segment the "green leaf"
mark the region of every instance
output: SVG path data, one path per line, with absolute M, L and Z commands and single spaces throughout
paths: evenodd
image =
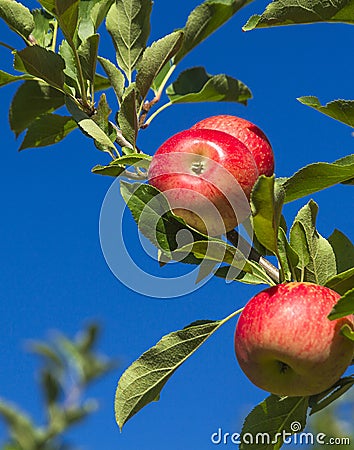
M 151 87 L 151 88 L 156 96 L 157 94 L 165 80 L 165 79 L 172 67 L 172 62 L 170 61 L 165 64 L 165 65 L 158 74 L 153 81 Z
M 354 331 L 350 325 L 346 324 L 341 328 L 341 331 L 342 335 L 343 335 L 351 341 L 353 341 L 354 343 Z
M 333 320 L 348 316 L 349 315 L 354 314 L 354 288 L 352 288 L 352 289 L 346 292 L 338 301 L 332 310 L 328 317 L 331 320 Z
M 152 6 L 152 0 L 121 0 L 115 2 L 110 9 L 107 16 L 106 25 L 107 29 L 111 36 L 116 50 L 117 61 L 120 68 L 124 71 L 130 84 L 132 79 L 132 74 L 146 46 L 146 43 L 150 33 L 150 17 Z
M 268 177 L 262 175 L 257 181 L 251 193 L 251 206 L 253 218 L 253 229 L 258 240 L 266 249 L 270 250 L 273 254 L 277 254 L 278 231 L 285 194 L 284 190 L 280 184 L 275 182 L 274 176 Z
M 316 228 L 316 219 L 318 211 L 318 206 L 312 199 L 308 204 L 301 208 L 296 217 L 290 233 L 290 244 L 299 256 L 299 262 L 304 278 L 301 280 L 311 282 L 324 286 L 328 279 L 336 275 L 336 264 L 334 252 L 329 242 L 319 234 Z M 306 255 L 305 245 L 305 240 L 308 253 Z
M 121 181 L 121 193 L 142 233 L 163 253 L 163 257 L 168 261 L 172 259 L 186 263 L 199 264 L 203 262 L 228 263 L 234 270 L 229 273 L 233 280 L 241 271 L 252 275 L 262 282 L 268 284 L 273 284 L 272 281 L 258 264 L 251 261 L 247 261 L 242 253 L 236 248 L 217 238 L 209 238 L 190 227 L 179 217 L 172 212 L 165 196 L 155 188 L 147 184 L 135 183 L 129 183 Z M 129 157 L 117 159 L 118 164 L 125 160 L 129 162 Z M 122 174 L 122 169 L 108 174 Z M 212 269 L 211 263 L 208 269 Z M 112 162 L 108 167 L 113 166 Z
M 61 29 L 65 37 L 70 41 L 72 41 L 76 32 L 78 23 L 78 18 L 79 6 L 80 0 L 55 0 L 55 15 L 58 20 Z
M 99 61 L 108 77 L 117 97 L 119 103 L 120 103 L 124 92 L 125 82 L 124 76 L 120 70 L 110 61 L 102 57 L 98 57 L 98 61 Z
M 64 74 L 65 62 L 61 56 L 51 51 L 36 45 L 35 46 L 31 46 L 15 53 L 14 66 L 16 70 L 27 73 L 43 80 L 53 87 L 63 91 L 64 85 Z
M 116 148 L 107 134 L 97 125 L 93 119 L 88 116 L 81 110 L 78 107 L 70 98 L 67 98 L 66 105 L 68 110 L 82 131 L 100 145 L 100 149 L 114 155 L 114 152 L 116 152 Z
M 123 198 L 130 210 L 141 232 L 145 236 L 158 248 L 168 255 L 179 246 L 177 242 L 176 237 L 181 230 L 188 230 L 190 234 L 189 242 L 203 240 L 208 240 L 208 237 L 187 226 L 181 218 L 173 214 L 166 198 L 162 193 L 151 185 L 139 183 L 129 183 L 121 181 L 121 193 Z
M 354 246 L 350 239 L 341 232 L 336 229 L 334 231 L 328 239 L 334 251 L 336 259 L 337 267 L 337 273 L 344 272 L 354 266 Z
M 114 2 L 114 0 L 81 0 L 79 4 L 79 18 L 78 35 L 82 42 L 88 37 L 96 33 L 100 25 L 105 18 L 111 6 Z
M 290 231 L 290 244 L 298 256 L 298 262 L 296 266 L 300 270 L 295 272 L 296 276 L 295 277 L 298 282 L 304 279 L 305 270 L 310 261 L 310 256 L 307 242 L 307 238 L 306 233 L 304 227 L 302 223 L 295 220 Z
M 322 113 L 331 117 L 352 127 L 354 127 L 354 100 L 338 100 L 332 101 L 326 104 L 327 105 L 322 105 L 317 97 L 313 96 L 304 96 L 297 99 L 300 103 L 311 107 Z M 354 13 L 353 18 L 354 20 Z
M 35 24 L 35 26 L 31 34 L 34 39 L 35 43 L 45 48 L 49 48 L 51 46 L 53 38 L 53 17 L 52 17 L 42 9 L 36 9 L 32 11 L 33 17 Z
M 311 410 L 310 415 L 316 413 L 329 406 L 332 402 L 336 400 L 340 397 L 352 387 L 354 383 L 354 377 L 345 377 L 340 379 L 336 384 L 326 391 L 317 395 L 310 397 L 310 406 Z
M 253 450 L 276 450 L 280 449 L 283 443 L 284 436 L 290 436 L 296 432 L 299 432 L 305 428 L 309 401 L 308 397 L 291 397 L 281 398 L 274 395 L 270 395 L 261 403 L 255 407 L 247 417 L 242 428 L 240 450 L 245 450 L 250 447 Z M 252 443 L 246 437 L 258 437 L 257 441 Z
M 91 117 L 94 121 L 109 138 L 111 142 L 115 142 L 117 135 L 117 131 L 109 120 L 110 115 L 112 111 L 107 102 L 106 95 L 103 93 L 100 98 L 99 102 L 94 115 Z M 98 149 L 102 151 L 107 151 L 110 149 L 106 147 L 108 146 L 103 147 L 98 141 L 95 141 L 95 144 Z
M 5 72 L 1 70 L 0 71 L 0 87 L 4 86 L 13 82 L 24 80 L 28 80 L 32 79 L 32 77 L 28 75 L 26 75 L 16 76 Z
M 248 273 L 240 270 L 235 268 L 231 266 L 223 266 L 219 268 L 215 271 L 214 275 L 225 279 L 228 281 L 238 281 L 246 284 L 257 285 L 261 284 L 272 285 L 274 284 L 269 277 L 263 268 L 256 262 L 252 261 L 248 261 L 252 269 L 252 273 Z
M 193 324 L 181 330 L 169 334 L 165 336 L 153 347 L 146 352 L 129 367 L 123 374 L 119 381 L 116 393 L 115 402 L 115 412 L 117 423 L 121 429 L 127 421 L 146 405 L 156 400 L 167 381 L 180 366 L 223 324 L 223 321 L 210 321 L 203 324 L 193 326 Z
M 326 283 L 326 286 L 332 289 L 342 295 L 343 295 L 349 290 L 354 288 L 354 267 L 351 267 L 353 268 L 347 270 L 347 271 L 339 273 L 333 277 L 329 279 Z
M 39 341 L 28 341 L 28 347 L 29 351 L 38 355 L 45 359 L 46 364 L 59 370 L 64 369 L 64 363 L 61 358 L 61 357 L 55 347 L 45 342 Z
M 310 415 L 311 415 L 320 411 L 331 404 L 332 402 L 336 400 L 340 397 L 351 388 L 354 383 L 354 377 L 344 377 L 339 380 L 336 384 L 326 391 L 317 395 L 310 397 L 310 406 L 311 410 Z
M 12 437 L 19 445 L 21 449 L 35 449 L 38 445 L 38 437 L 36 432 L 35 427 L 29 417 L 28 417 L 23 413 L 4 401 L 0 400 L 0 415 L 4 420 L 7 424 L 10 430 Z
M 33 121 L 29 126 L 24 139 L 19 149 L 20 150 L 32 147 L 40 147 L 52 145 L 57 143 L 63 139 L 72 131 L 77 127 L 76 122 L 67 116 L 62 116 L 54 114 L 44 114 Z
M 138 119 L 136 109 L 136 90 L 134 86 L 135 85 L 131 85 L 129 90 L 128 88 L 123 97 L 121 107 L 118 114 L 118 123 L 124 137 L 131 145 L 135 148 L 136 139 L 138 131 Z
M 45 399 L 48 405 L 53 405 L 58 399 L 61 391 L 61 387 L 57 379 L 52 372 L 47 370 L 43 370 L 41 374 L 41 385 L 44 392 Z
M 23 131 L 36 119 L 43 114 L 51 112 L 62 106 L 65 100 L 62 93 L 46 84 L 36 81 L 25 81 L 19 88 L 14 96 L 10 107 L 9 116 L 9 120 L 11 128 L 17 136 Z
M 149 168 L 150 163 L 152 156 L 141 153 L 136 154 L 124 155 L 118 158 L 111 162 L 108 166 L 104 166 L 98 165 L 92 168 L 92 172 L 97 174 L 110 176 L 117 177 L 123 173 L 128 166 L 133 166 L 138 168 L 142 168 L 146 170 Z
M 354 23 L 353 0 L 337 0 L 330 2 L 323 0 L 300 0 L 295 2 L 291 0 L 281 1 L 283 0 L 275 0 L 267 6 L 264 12 L 260 15 L 255 15 L 251 17 L 242 29 L 246 31 L 252 30 L 258 28 L 287 25 L 321 22 L 341 22 Z
M 168 35 L 157 41 L 153 42 L 151 46 L 146 48 L 140 61 L 137 67 L 138 72 L 136 79 L 136 85 L 139 92 L 144 100 L 153 82 L 156 77 L 166 64 L 176 53 L 180 47 L 183 39 L 183 33 L 179 30 Z
M 286 194 L 285 203 L 287 203 L 306 196 L 321 190 L 354 178 L 354 154 L 353 154 L 330 163 L 320 162 L 311 164 L 301 169 L 289 178 L 280 180 L 281 182 Z
M 207 73 L 203 67 L 195 67 L 186 70 L 181 73 L 175 82 L 168 86 L 166 92 L 169 98 L 172 103 L 207 102 L 217 102 L 221 101 L 230 102 L 237 102 L 246 105 L 248 100 L 253 96 L 247 86 L 240 81 L 225 74 L 221 74 L 213 76 Z
M 0 18 L 2 18 L 10 28 L 22 37 L 22 38 L 27 39 L 32 32 L 35 26 L 34 20 L 30 10 L 21 3 L 13 0 L 0 0 Z
M 94 88 L 95 92 L 101 91 L 102 90 L 106 90 L 110 88 L 111 87 L 111 83 L 109 79 L 103 76 L 96 73 L 94 79 Z
M 56 0 L 38 0 L 38 1 L 43 7 L 44 8 L 54 16 L 56 13 Z
M 107 101 L 106 94 L 105 93 L 101 94 L 94 116 L 92 114 L 92 119 L 97 123 L 104 132 L 108 135 L 113 131 L 110 123 L 109 118 L 112 112 L 112 111 Z M 112 142 L 114 141 L 116 136 L 116 131 L 113 136 L 115 136 Z
M 231 18 L 239 10 L 247 3 L 247 0 L 207 0 L 192 11 L 189 16 L 186 24 L 183 29 L 184 35 L 183 43 L 181 48 L 174 59 L 174 63 L 178 63 L 183 57 Z
M 64 59 L 65 63 L 65 67 L 64 71 L 65 77 L 65 83 L 68 85 L 73 87 L 75 91 L 75 94 L 80 95 L 79 80 L 77 66 L 74 53 L 67 40 L 63 40 L 59 48 L 59 52 L 60 56 Z
M 236 248 L 219 239 L 211 239 L 209 240 L 195 241 L 182 246 L 180 246 L 171 252 L 172 259 L 180 260 L 182 255 L 186 259 L 191 252 L 196 258 L 202 261 L 209 261 L 217 263 L 227 263 L 232 267 L 247 273 L 253 273 L 252 263 L 248 262 L 242 253 Z
M 78 49 L 78 53 L 83 73 L 84 77 L 88 80 L 92 82 L 94 81 L 96 70 L 97 59 L 99 40 L 99 34 L 95 34 L 90 36 L 83 42 L 81 44 Z
M 278 256 L 282 270 L 282 281 L 292 281 L 293 277 L 295 279 L 296 269 L 299 263 L 299 257 L 298 255 L 288 242 L 287 237 L 283 229 L 279 227 L 278 234 L 278 240 L 277 244 Z

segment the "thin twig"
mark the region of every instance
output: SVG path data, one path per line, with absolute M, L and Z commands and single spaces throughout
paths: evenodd
M 245 240 L 236 230 L 231 230 L 226 235 L 228 240 L 236 247 L 242 245 L 246 245 L 250 247 L 250 252 L 248 258 L 249 259 L 258 263 L 265 270 L 269 277 L 277 283 L 280 281 L 279 270 L 271 263 L 268 260 L 258 253 L 258 251 Z
M 6 43 L 1 41 L 0 44 L 0 46 L 2 46 L 12 51 L 13 53 L 16 49 L 15 48 L 11 46 Z
M 115 141 L 116 143 L 122 147 L 126 147 L 132 150 L 134 150 L 134 148 L 132 144 L 124 138 L 124 137 L 121 131 L 114 123 L 110 121 L 110 123 L 115 130 L 117 134 Z

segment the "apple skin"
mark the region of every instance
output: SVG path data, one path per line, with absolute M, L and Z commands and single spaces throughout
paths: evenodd
M 318 394 L 331 387 L 340 378 L 352 361 L 354 350 L 354 345 L 350 340 L 341 335 L 340 330 L 343 325 L 347 324 L 353 329 L 354 322 L 353 315 L 331 321 L 327 317 L 341 295 L 328 288 L 305 282 L 291 282 L 266 289 L 252 298 L 239 317 L 235 334 L 235 353 L 241 368 L 249 379 L 258 387 L 279 396 L 306 396 Z
M 239 117 L 230 115 L 217 115 L 205 119 L 195 124 L 191 129 L 200 129 L 204 128 L 209 129 L 213 129 L 225 132 L 235 137 L 245 144 L 246 146 L 253 155 L 260 175 L 271 176 L 274 172 L 274 155 L 269 141 L 263 131 L 251 122 Z
M 258 177 L 258 171 L 252 155 L 243 143 L 234 137 L 221 131 L 206 129 L 195 129 L 182 131 L 171 137 L 159 147 L 152 159 L 148 174 L 149 183 L 165 194 L 174 213 L 183 218 L 187 224 L 203 233 L 213 236 L 217 236 L 231 230 L 250 215 L 249 199 L 252 188 Z

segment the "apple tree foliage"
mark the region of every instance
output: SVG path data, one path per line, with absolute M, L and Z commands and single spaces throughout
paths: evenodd
M 28 350 L 39 357 L 41 361 L 39 376 L 42 397 L 44 401 L 44 423 L 38 424 L 25 412 L 6 400 L 0 399 L 0 416 L 7 424 L 9 439 L 0 447 L 4 450 L 33 450 L 42 449 L 51 450 L 67 448 L 73 448 L 66 438 L 66 432 L 86 419 L 97 409 L 97 402 L 93 399 L 87 398 L 87 391 L 92 384 L 114 368 L 116 364 L 107 358 L 99 354 L 96 348 L 100 330 L 98 324 L 92 323 L 79 332 L 74 338 L 70 338 L 58 332 L 53 335 L 51 340 L 40 341 L 36 340 L 27 342 Z
M 210 260 L 209 271 L 228 280 L 261 285 L 290 281 L 308 281 L 333 288 L 342 296 L 328 319 L 333 319 L 354 313 L 354 245 L 337 229 L 326 239 L 316 229 L 317 204 L 311 200 L 301 208 L 290 227 L 285 222 L 282 209 L 288 203 L 339 183 L 354 184 L 354 154 L 332 162 L 316 162 L 301 169 L 288 178 L 260 177 L 253 189 L 251 201 L 254 250 L 247 258 L 237 247 L 238 231 L 229 232 L 225 239 L 207 236 L 191 228 L 170 210 L 167 200 L 152 201 L 160 192 L 146 183 L 146 174 L 152 157 L 137 147 L 137 137 L 165 109 L 177 103 L 206 102 L 237 102 L 245 105 L 252 96 L 250 89 L 241 81 L 225 74 L 209 74 L 205 67 L 194 67 L 178 72 L 178 65 L 184 57 L 247 4 L 247 0 L 206 0 L 191 12 L 183 28 L 174 31 L 148 45 L 152 0 L 39 0 L 38 8 L 31 11 L 21 3 L 13 0 L 0 0 L 0 18 L 23 40 L 23 46 L 16 50 L 10 43 L 0 42 L 13 55 L 15 74 L 0 71 L 0 86 L 21 81 L 11 103 L 9 115 L 10 126 L 16 136 L 25 133 L 19 150 L 54 145 L 78 127 L 94 144 L 98 150 L 109 155 L 111 163 L 98 164 L 92 168 L 92 173 L 114 177 L 124 176 L 129 181 L 121 181 L 121 193 L 142 233 L 158 247 L 161 265 L 173 259 L 198 266 L 206 259 Z M 226 322 L 239 314 L 239 310 L 220 320 L 199 320 L 165 336 L 130 366 L 119 380 L 115 401 L 116 420 L 120 428 L 147 404 L 158 399 L 161 390 L 176 370 L 210 337 Z M 316 413 L 338 398 L 354 384 L 354 376 L 340 379 L 329 391 L 309 398 L 281 398 L 271 395 L 255 408 L 245 420 L 243 433 L 267 432 L 277 437 L 281 431 L 291 432 L 290 425 L 295 420 L 305 427 L 307 415 Z M 274 26 L 320 22 L 335 22 L 354 23 L 353 0 L 338 0 L 330 2 L 323 0 L 275 0 L 267 6 L 263 13 L 251 17 L 243 27 L 244 31 Z M 300 97 L 298 101 L 354 128 L 354 100 L 346 99 L 334 100 L 323 106 L 315 96 Z M 116 55 L 99 55 L 100 32 L 103 25 L 112 39 Z M 183 229 L 188 229 L 193 240 L 182 246 L 177 245 L 176 234 Z M 152 229 L 147 220 L 139 220 L 147 202 L 150 208 L 149 217 L 157 226 Z M 117 99 L 112 109 L 107 100 L 105 91 L 112 88 Z M 354 342 L 354 332 L 346 326 L 341 332 Z M 283 445 L 280 437 L 268 448 L 278 449 Z M 272 266 L 267 259 L 269 255 L 276 256 L 278 267 Z M 67 112 L 64 116 L 55 112 L 64 106 Z M 204 265 L 198 279 L 207 276 Z M 49 395 L 53 395 L 53 387 L 48 385 Z

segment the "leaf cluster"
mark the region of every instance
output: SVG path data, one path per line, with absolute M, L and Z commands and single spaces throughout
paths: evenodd
M 10 109 L 10 125 L 16 136 L 25 131 L 25 137 L 19 149 L 52 145 L 60 141 L 77 128 L 93 140 L 98 149 L 108 153 L 113 160 L 110 165 L 94 167 L 93 172 L 104 175 L 118 176 L 121 171 L 113 169 L 130 167 L 124 156 L 143 153 L 136 146 L 137 137 L 140 130 L 146 128 L 157 115 L 167 107 L 176 103 L 215 101 L 228 101 L 246 104 L 252 93 L 241 81 L 225 74 L 211 75 L 202 67 L 187 69 L 166 89 L 166 102 L 157 109 L 157 103 L 161 100 L 166 85 L 180 61 L 194 48 L 228 20 L 245 4 L 241 1 L 229 0 L 207 0 L 192 11 L 183 27 L 149 44 L 152 2 L 144 0 L 39 0 L 41 8 L 31 11 L 19 2 L 12 0 L 0 0 L 0 18 L 24 40 L 25 48 L 17 50 L 3 43 L 14 55 L 14 69 L 22 74 L 16 75 L 0 71 L 0 87 L 16 81 L 24 81 L 14 96 Z M 103 21 L 112 39 L 116 56 L 115 61 L 99 55 L 100 34 L 98 30 Z M 105 94 L 101 94 L 97 102 L 96 93 L 113 87 L 116 100 L 114 119 Z M 133 166 L 133 178 L 144 178 L 144 170 L 139 166 Z M 64 106 L 70 115 L 58 115 L 55 111 Z M 99 68 L 106 76 L 98 73 Z
M 230 281 L 273 285 L 280 282 L 307 281 L 327 286 L 339 293 L 341 298 L 329 316 L 332 320 L 354 313 L 354 246 L 344 234 L 336 230 L 326 239 L 316 228 L 318 205 L 310 199 L 299 211 L 289 228 L 282 214 L 284 205 L 340 183 L 354 184 L 354 154 L 331 163 L 319 162 L 304 167 L 288 178 L 260 177 L 253 189 L 251 200 L 252 215 L 248 238 L 255 247 L 243 252 L 248 243 L 235 231 L 213 239 L 193 229 L 171 211 L 166 198 L 154 188 L 144 183 L 151 158 L 137 147 L 138 136 L 164 109 L 178 103 L 228 101 L 246 105 L 252 94 L 244 83 L 226 74 L 211 75 L 204 67 L 193 67 L 182 71 L 172 83 L 168 84 L 178 65 L 193 49 L 227 21 L 246 4 L 246 0 L 206 0 L 191 12 L 184 27 L 150 43 L 150 18 L 153 6 L 151 0 L 39 0 L 41 8 L 31 11 L 16 0 L 0 0 L 0 17 L 24 42 L 24 49 L 14 49 L 8 44 L 0 43 L 13 52 L 16 75 L 0 71 L 0 87 L 18 81 L 22 82 L 12 101 L 9 115 L 11 128 L 17 136 L 26 132 L 20 149 L 50 145 L 58 142 L 76 128 L 93 141 L 96 147 L 111 157 L 111 163 L 95 166 L 92 170 L 96 174 L 130 178 L 136 182 L 121 182 L 121 192 L 140 230 L 159 250 L 161 267 L 172 259 L 199 267 L 198 281 L 211 273 Z M 90 352 L 95 333 L 93 328 L 80 343 L 61 338 L 58 342 L 60 353 L 43 344 L 34 346 L 47 362 L 42 374 L 42 385 L 49 412 L 48 427 L 38 431 L 29 419 L 6 404 L 2 404 L 0 412 L 9 425 L 12 436 L 11 448 L 35 449 L 40 438 L 42 447 L 72 423 L 87 414 L 85 405 L 74 405 L 73 412 L 59 403 L 65 392 L 66 369 L 62 354 L 69 355 L 76 369 L 76 381 L 81 388 L 109 369 Z M 158 399 L 161 390 L 172 375 L 206 340 L 226 322 L 236 316 L 241 310 L 221 320 L 198 321 L 165 336 L 126 370 L 118 383 L 115 405 L 117 421 L 120 427 L 147 404 Z M 315 413 L 329 405 L 353 385 L 353 376 L 344 378 L 326 392 L 314 397 L 281 399 L 272 395 L 254 409 L 245 421 L 243 433 L 269 432 L 275 442 L 261 448 L 278 449 L 283 443 L 279 433 L 292 431 L 289 427 L 294 420 L 305 426 L 308 412 Z M 320 22 L 337 22 L 354 23 L 353 0 L 326 1 L 322 0 L 274 0 L 262 14 L 251 17 L 242 29 L 246 31 L 274 26 Z M 335 100 L 323 105 L 316 96 L 298 98 L 301 103 L 350 126 L 354 125 L 354 100 Z M 114 61 L 99 55 L 99 28 L 104 21 L 116 52 Z M 113 88 L 116 99 L 114 115 L 104 92 L 96 99 L 97 92 Z M 341 330 L 347 338 L 354 341 L 354 332 L 347 326 Z M 278 263 L 276 268 L 265 258 L 273 255 Z M 64 105 L 69 115 L 56 114 Z M 181 232 L 188 237 L 182 242 L 176 238 Z
M 354 155 L 349 155 L 332 163 L 322 162 L 310 164 L 287 178 L 281 178 L 260 176 L 251 194 L 252 224 L 250 236 L 255 246 L 247 255 L 241 252 L 238 245 L 243 238 L 235 231 L 227 234 L 226 238 L 211 238 L 200 233 L 190 227 L 170 210 L 167 200 L 158 190 L 145 184 L 121 182 L 121 192 L 140 230 L 159 250 L 161 266 L 172 259 L 200 266 L 197 282 L 210 273 L 231 280 L 255 284 L 273 284 L 281 282 L 305 281 L 327 286 L 341 294 L 341 298 L 329 316 L 330 320 L 354 314 L 353 243 L 337 229 L 327 239 L 320 234 L 316 226 L 318 205 L 311 199 L 298 212 L 292 224 L 288 227 L 282 213 L 284 205 L 340 183 L 352 184 L 354 172 Z M 225 319 L 199 321 L 183 329 L 164 336 L 156 345 L 146 352 L 125 371 L 118 383 L 115 404 L 117 422 L 120 428 L 142 408 L 150 402 L 158 400 L 161 390 L 175 371 L 190 356 L 222 325 L 241 311 L 237 311 Z M 284 437 L 294 434 L 291 424 L 298 421 L 302 431 L 306 424 L 308 414 L 314 414 L 326 407 L 345 393 L 354 383 L 352 376 L 340 380 L 326 392 L 314 397 L 292 398 L 282 398 L 272 395 L 254 409 L 246 419 L 242 432 L 243 438 L 248 434 L 267 433 L 271 440 L 267 445 L 248 445 L 244 442 L 240 448 L 260 448 L 279 449 L 284 442 Z M 353 126 L 353 101 L 337 100 L 322 106 L 316 97 L 300 97 L 300 102 L 348 125 Z M 176 94 L 188 94 L 189 98 L 197 98 L 196 94 L 190 94 L 183 84 L 191 74 L 196 86 L 199 79 L 207 80 L 206 75 L 202 68 L 194 68 L 192 72 L 182 73 L 177 81 L 166 91 L 172 101 Z M 281 24 L 290 23 L 289 15 L 295 13 L 288 2 L 274 2 L 274 7 L 286 5 L 286 17 Z M 175 236 L 182 230 L 188 230 L 189 242 L 176 242 Z M 279 267 L 270 268 L 265 256 L 275 255 Z M 340 331 L 349 339 L 354 341 L 354 332 L 347 326 Z M 265 21 L 262 15 L 258 26 L 272 26 L 275 22 Z M 255 20 L 251 18 L 244 30 L 250 29 Z M 344 8 L 344 4 L 338 5 L 337 12 Z M 297 23 L 302 23 L 297 13 Z M 309 15 L 306 21 L 313 21 Z M 303 2 L 306 8 L 308 2 Z
M 71 339 L 61 334 L 56 334 L 53 341 L 31 341 L 28 346 L 30 351 L 41 358 L 42 366 L 39 375 L 39 382 L 44 402 L 46 418 L 45 424 L 37 425 L 30 416 L 5 400 L 0 400 L 0 416 L 5 422 L 9 433 L 9 440 L 4 445 L 4 449 L 25 450 L 54 450 L 68 448 L 72 448 L 63 438 L 69 428 L 83 420 L 97 408 L 96 401 L 89 399 L 85 399 L 85 394 L 92 383 L 101 378 L 116 365 L 107 358 L 99 355 L 95 349 L 99 333 L 99 326 L 93 323 L 83 330 L 75 337 Z

